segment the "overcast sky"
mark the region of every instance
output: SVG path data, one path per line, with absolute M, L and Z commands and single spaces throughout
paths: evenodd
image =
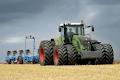
M 15 50 L 24 49 L 24 37 L 28 35 L 32 35 L 36 37 L 36 48 L 38 47 L 41 40 L 46 39 L 54 38 L 58 34 L 57 27 L 60 23 L 67 22 L 80 22 L 81 18 L 82 19 L 84 20 L 86 24 L 94 25 L 95 27 L 95 32 L 94 32 L 92 37 L 97 40 L 102 41 L 106 43 L 110 43 L 113 47 L 115 52 L 115 59 L 120 59 L 120 36 L 119 38 L 120 30 L 120 0 L 0 0 L 0 60 L 4 60 L 4 58 L 6 55 L 6 51 L 9 50 Z M 28 46 L 26 47 L 31 48 L 32 44 L 30 40 L 27 44 Z

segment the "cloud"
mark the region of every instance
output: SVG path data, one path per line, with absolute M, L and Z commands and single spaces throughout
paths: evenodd
M 118 0 L 108 0 L 110 1 L 106 0 L 91 0 L 87 1 L 88 4 L 97 5 L 119 5 L 120 3 L 120 1 Z
M 12 0 L 8 1 L 10 0 L 4 1 L 6 0 L 1 0 L 0 3 L 0 23 L 5 23 L 11 21 L 15 19 L 21 19 L 19 18 L 29 17 L 29 15 L 35 14 L 39 14 L 43 12 L 47 6 L 51 5 L 51 0 L 34 0 L 36 1 L 30 0 Z M 53 3 L 55 0 L 52 0 Z
M 7 38 L 3 41 L 6 43 L 16 44 L 19 43 L 23 42 L 25 40 L 21 37 L 9 37 L 11 38 Z

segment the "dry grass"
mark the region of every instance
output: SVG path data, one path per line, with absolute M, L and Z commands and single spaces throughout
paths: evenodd
M 38 65 L 27 64 L 29 65 L 25 64 L 23 65 L 19 65 L 15 64 L 17 65 L 0 64 L 0 80 L 120 80 L 120 64 L 108 65 L 83 65 L 67 66 L 41 66 L 37 64 Z

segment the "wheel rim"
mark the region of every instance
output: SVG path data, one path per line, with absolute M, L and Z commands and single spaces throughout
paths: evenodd
M 42 47 L 40 50 L 40 62 L 43 63 L 45 59 L 45 55 L 44 50 Z
M 57 65 L 59 60 L 59 56 L 58 49 L 55 49 L 54 53 L 53 57 L 54 55 L 54 64 Z

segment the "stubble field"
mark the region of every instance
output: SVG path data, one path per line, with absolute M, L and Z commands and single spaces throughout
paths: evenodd
M 9 64 L 0 64 L 0 80 L 120 80 L 120 64 L 106 65 L 83 65 L 67 66 L 41 66 L 38 64 L 22 64 L 24 65 L 13 64 L 7 65 Z

